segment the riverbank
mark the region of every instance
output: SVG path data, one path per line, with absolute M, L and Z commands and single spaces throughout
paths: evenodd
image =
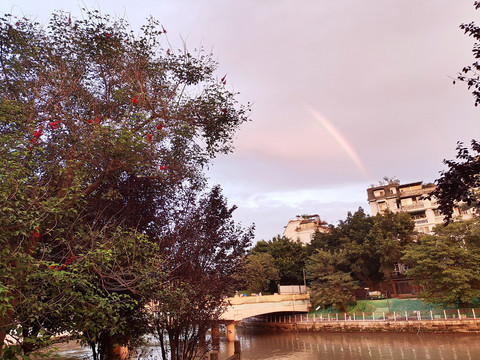
M 434 320 L 397 320 L 399 321 L 383 320 L 353 321 L 349 320 L 327 321 L 308 321 L 278 322 L 270 322 L 252 321 L 238 323 L 237 327 L 247 328 L 264 329 L 272 331 L 291 331 L 314 332 L 341 333 L 363 332 L 378 333 L 384 332 L 403 333 L 480 333 L 480 319 L 436 319 Z

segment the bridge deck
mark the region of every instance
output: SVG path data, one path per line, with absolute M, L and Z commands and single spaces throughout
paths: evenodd
M 310 301 L 309 294 L 302 294 L 282 295 L 277 294 L 273 295 L 254 296 L 246 297 L 236 296 L 225 300 L 231 305 L 228 306 L 226 312 L 221 316 L 221 320 L 240 321 L 246 318 L 270 313 L 281 312 L 308 312 L 310 308 Z

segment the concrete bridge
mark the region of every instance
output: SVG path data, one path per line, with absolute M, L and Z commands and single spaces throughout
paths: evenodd
M 283 312 L 308 312 L 311 306 L 309 294 L 286 294 L 282 295 L 276 294 L 274 295 L 252 296 L 246 297 L 236 296 L 232 298 L 227 298 L 226 301 L 229 305 L 219 320 L 227 324 L 227 337 L 228 341 L 235 341 L 235 324 L 246 318 L 267 314 Z

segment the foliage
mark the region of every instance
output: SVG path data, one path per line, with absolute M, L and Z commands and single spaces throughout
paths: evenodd
M 336 270 L 346 273 L 356 281 L 374 290 L 380 281 L 387 281 L 391 279 L 395 262 L 400 260 L 404 247 L 413 240 L 415 232 L 413 222 L 407 213 L 393 213 L 389 211 L 372 217 L 366 214 L 361 207 L 354 213 L 348 213 L 346 220 L 341 220 L 337 226 L 330 226 L 329 231 L 324 233 L 317 232 L 308 249 L 311 257 L 318 251 L 329 253 L 332 257 L 342 255 L 342 259 L 336 265 Z
M 269 253 L 253 253 L 244 257 L 243 262 L 240 268 L 237 272 L 237 278 L 244 287 L 254 293 L 258 293 L 263 292 L 275 287 L 278 283 L 279 279 L 278 270 L 275 266 L 274 259 Z
M 388 210 L 381 214 L 377 214 L 374 219 L 374 225 L 370 233 L 375 253 L 379 262 L 379 271 L 384 275 L 384 279 L 391 280 L 395 262 L 399 261 L 401 257 L 403 249 L 414 240 L 414 223 L 408 213 L 394 213 Z
M 303 271 L 305 267 L 305 263 L 307 256 L 306 248 L 298 241 L 294 241 L 288 238 L 279 235 L 268 241 L 261 240 L 257 243 L 252 250 L 252 254 L 267 253 L 273 257 L 275 266 L 278 271 L 279 281 L 280 285 L 288 285 L 303 284 Z M 274 280 L 273 278 L 269 280 Z
M 472 93 L 475 99 L 475 106 L 479 106 L 477 105 L 480 104 L 480 76 L 478 72 L 480 68 L 480 62 L 477 60 L 480 59 L 480 43 L 479 45 L 480 37 L 480 28 L 473 22 L 466 24 L 464 23 L 460 25 L 460 29 L 464 30 L 464 33 L 472 37 L 476 41 L 473 47 L 472 51 L 473 55 L 476 60 L 473 64 L 469 66 L 465 66 L 462 70 L 457 76 L 457 80 L 461 81 L 466 83 L 469 90 L 472 89 Z M 475 0 L 474 5 L 475 9 L 480 9 L 480 2 Z M 455 85 L 455 79 L 454 82 Z
M 160 245 L 166 257 L 164 265 L 167 275 L 167 279 L 163 287 L 155 289 L 150 296 L 154 312 L 153 321 L 156 333 L 161 345 L 163 359 L 193 359 L 203 355 L 208 348 L 201 348 L 199 340 L 205 338 L 206 332 L 214 321 L 218 319 L 224 308 L 224 298 L 233 294 L 236 285 L 233 276 L 253 236 L 253 228 L 243 229 L 235 224 L 231 216 L 236 207 L 229 208 L 217 185 L 208 194 L 197 202 L 186 204 L 176 219 L 174 228 L 165 234 Z M 169 340 L 168 347 L 163 338 L 166 334 Z
M 162 47 L 165 31 L 151 18 L 136 36 L 125 21 L 87 11 L 81 21 L 61 12 L 55 13 L 46 28 L 25 18 L 17 19 L 7 15 L 0 20 L 0 298 L 0 340 L 2 345 L 6 333 L 20 327 L 24 343 L 23 352 L 27 357 L 32 348 L 28 344 L 44 333 L 47 337 L 65 330 L 82 336 L 99 358 L 107 358 L 114 343 L 133 346 L 140 335 L 148 330 L 143 307 L 150 299 L 150 289 L 168 280 L 164 273 L 177 267 L 167 256 L 171 250 L 186 247 L 198 227 L 202 236 L 196 241 L 217 241 L 208 260 L 234 264 L 250 238 L 226 219 L 234 209 L 225 209 L 217 188 L 209 198 L 211 205 L 194 209 L 211 211 L 200 215 L 185 211 L 204 192 L 205 182 L 202 170 L 216 154 L 231 152 L 234 132 L 247 119 L 248 107 L 238 106 L 235 97 L 215 75 L 216 64 L 212 55 L 200 50 L 196 53 Z M 218 277 L 225 280 L 232 270 L 226 266 Z M 210 271 L 216 267 L 206 261 L 199 265 Z M 179 221 L 178 216 L 183 210 L 185 217 Z M 217 233 L 227 237 L 220 242 Z
M 480 260 L 480 224 L 477 220 L 459 223 L 452 223 L 445 227 L 437 225 L 434 235 L 426 235 L 420 238 L 418 242 L 409 244 L 402 259 L 410 268 L 407 273 L 419 284 L 424 288 L 421 294 L 424 301 L 434 304 L 438 304 L 462 306 L 471 303 L 473 299 L 480 296 L 480 275 L 478 271 L 478 264 Z
M 445 216 L 447 222 L 453 219 L 454 208 L 465 204 L 469 207 L 479 208 L 479 203 L 478 190 L 480 183 L 478 175 L 480 174 L 480 163 L 479 159 L 480 149 L 480 143 L 473 139 L 471 143 L 472 152 L 461 143 L 457 143 L 457 161 L 453 160 L 444 160 L 443 162 L 447 165 L 449 169 L 441 172 L 440 178 L 435 181 L 436 188 L 432 195 L 436 197 L 439 205 L 439 209 Z
M 454 208 L 460 205 L 465 204 L 469 206 L 479 207 L 477 189 L 479 186 L 480 162 L 479 158 L 480 144 L 477 140 L 471 140 L 471 151 L 460 142 L 457 142 L 457 151 L 456 160 L 444 160 L 443 162 L 448 166 L 448 170 L 441 172 L 441 176 L 435 182 L 437 187 L 433 194 L 438 200 L 440 210 L 445 216 L 446 223 L 452 220 Z M 465 33 L 472 37 L 475 41 L 472 51 L 475 61 L 472 65 L 465 66 L 458 75 L 456 79 L 467 84 L 468 90 L 472 91 L 475 107 L 480 103 L 480 76 L 479 72 L 480 68 L 480 28 L 474 21 L 467 24 L 461 24 L 460 27 Z M 474 6 L 477 11 L 480 7 L 480 2 L 475 0 Z M 454 79 L 453 84 L 457 83 Z
M 342 311 L 346 310 L 346 303 L 354 300 L 354 290 L 358 288 L 358 282 L 354 280 L 349 273 L 344 271 L 339 268 L 345 260 L 345 255 L 341 252 L 329 252 L 322 250 L 317 250 L 309 259 L 307 266 L 307 272 L 310 283 L 311 291 L 311 299 L 314 306 L 320 306 L 325 307 L 332 306 Z

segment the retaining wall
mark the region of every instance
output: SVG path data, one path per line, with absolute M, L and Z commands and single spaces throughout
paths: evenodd
M 351 332 L 420 332 L 443 333 L 453 332 L 464 333 L 480 333 L 480 319 L 449 319 L 445 320 L 424 320 L 402 321 L 346 321 L 324 322 L 303 322 L 281 323 L 250 322 L 237 324 L 244 327 L 264 328 L 267 329 L 283 331 L 301 331 L 324 332 L 342 332 L 346 333 Z

